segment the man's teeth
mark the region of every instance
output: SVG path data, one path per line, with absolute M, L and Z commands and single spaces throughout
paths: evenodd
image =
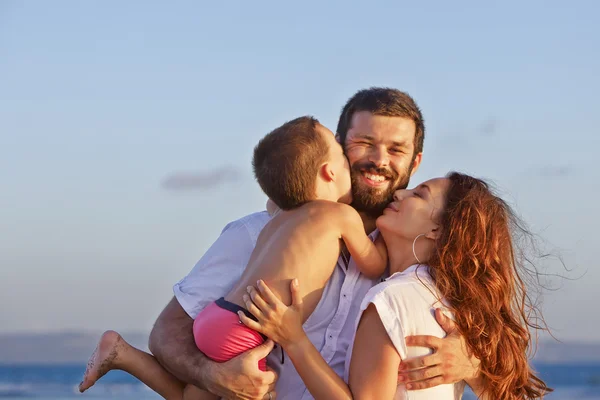
M 377 175 L 368 173 L 364 173 L 364 176 L 368 179 L 377 182 L 382 182 L 386 180 L 386 178 L 385 177 L 381 175 Z

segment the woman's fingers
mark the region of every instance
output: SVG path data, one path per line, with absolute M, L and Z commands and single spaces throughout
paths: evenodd
M 264 298 L 254 287 L 248 285 L 247 290 L 248 295 L 253 303 L 264 313 L 268 313 L 269 310 L 272 309 L 272 306 L 266 302 Z
M 247 317 L 242 311 L 238 311 L 237 313 L 239 318 L 241 322 L 249 328 L 260 332 L 261 330 L 261 325 L 257 322 Z
M 274 307 L 277 307 L 283 304 L 280 300 L 271 290 L 262 279 L 257 282 L 258 291 L 259 289 L 260 293 L 265 301 L 267 303 Z
M 256 317 L 259 321 L 264 318 L 262 310 L 257 307 L 253 301 L 248 295 L 244 295 L 243 298 L 246 310 Z

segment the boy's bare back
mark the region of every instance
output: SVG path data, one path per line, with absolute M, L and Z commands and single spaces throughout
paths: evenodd
M 341 248 L 341 240 L 348 213 L 355 211 L 345 204 L 317 200 L 308 203 L 294 210 L 279 212 L 262 230 L 248 264 L 238 283 L 224 299 L 244 307 L 243 299 L 247 286 L 255 286 L 258 279 L 262 279 L 279 298 L 287 305 L 291 304 L 291 300 L 289 287 L 292 279 L 297 278 L 300 283 L 301 294 L 304 304 L 304 320 L 310 315 L 318 303 L 325 285 L 336 265 Z

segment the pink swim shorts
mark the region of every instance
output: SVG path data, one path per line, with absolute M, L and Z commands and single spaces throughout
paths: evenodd
M 242 310 L 249 318 L 256 319 L 244 308 L 220 298 L 201 311 L 194 321 L 193 332 L 196 345 L 207 357 L 218 362 L 224 362 L 260 345 L 265 341 L 266 337 L 258 332 L 247 327 L 240 322 L 237 312 Z M 261 370 L 266 371 L 266 359 L 261 359 L 258 364 Z

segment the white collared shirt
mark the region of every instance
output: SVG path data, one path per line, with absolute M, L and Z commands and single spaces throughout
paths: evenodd
M 216 242 L 212 245 L 187 276 L 173 286 L 175 296 L 184 310 L 194 319 L 205 306 L 213 301 L 226 295 L 240 278 L 249 260 L 260 232 L 270 219 L 266 211 L 246 216 L 227 225 Z M 304 324 L 304 329 L 310 339 L 326 361 L 339 376 L 343 377 L 346 353 L 350 351 L 361 303 L 367 292 L 381 280 L 369 279 L 360 274 L 352 259 L 347 267 L 344 260 L 341 256 L 315 310 Z M 268 365 L 280 374 L 276 388 L 278 400 L 314 399 L 300 378 L 289 358 L 285 355 L 285 362 L 281 365 L 281 347 L 269 354 Z

